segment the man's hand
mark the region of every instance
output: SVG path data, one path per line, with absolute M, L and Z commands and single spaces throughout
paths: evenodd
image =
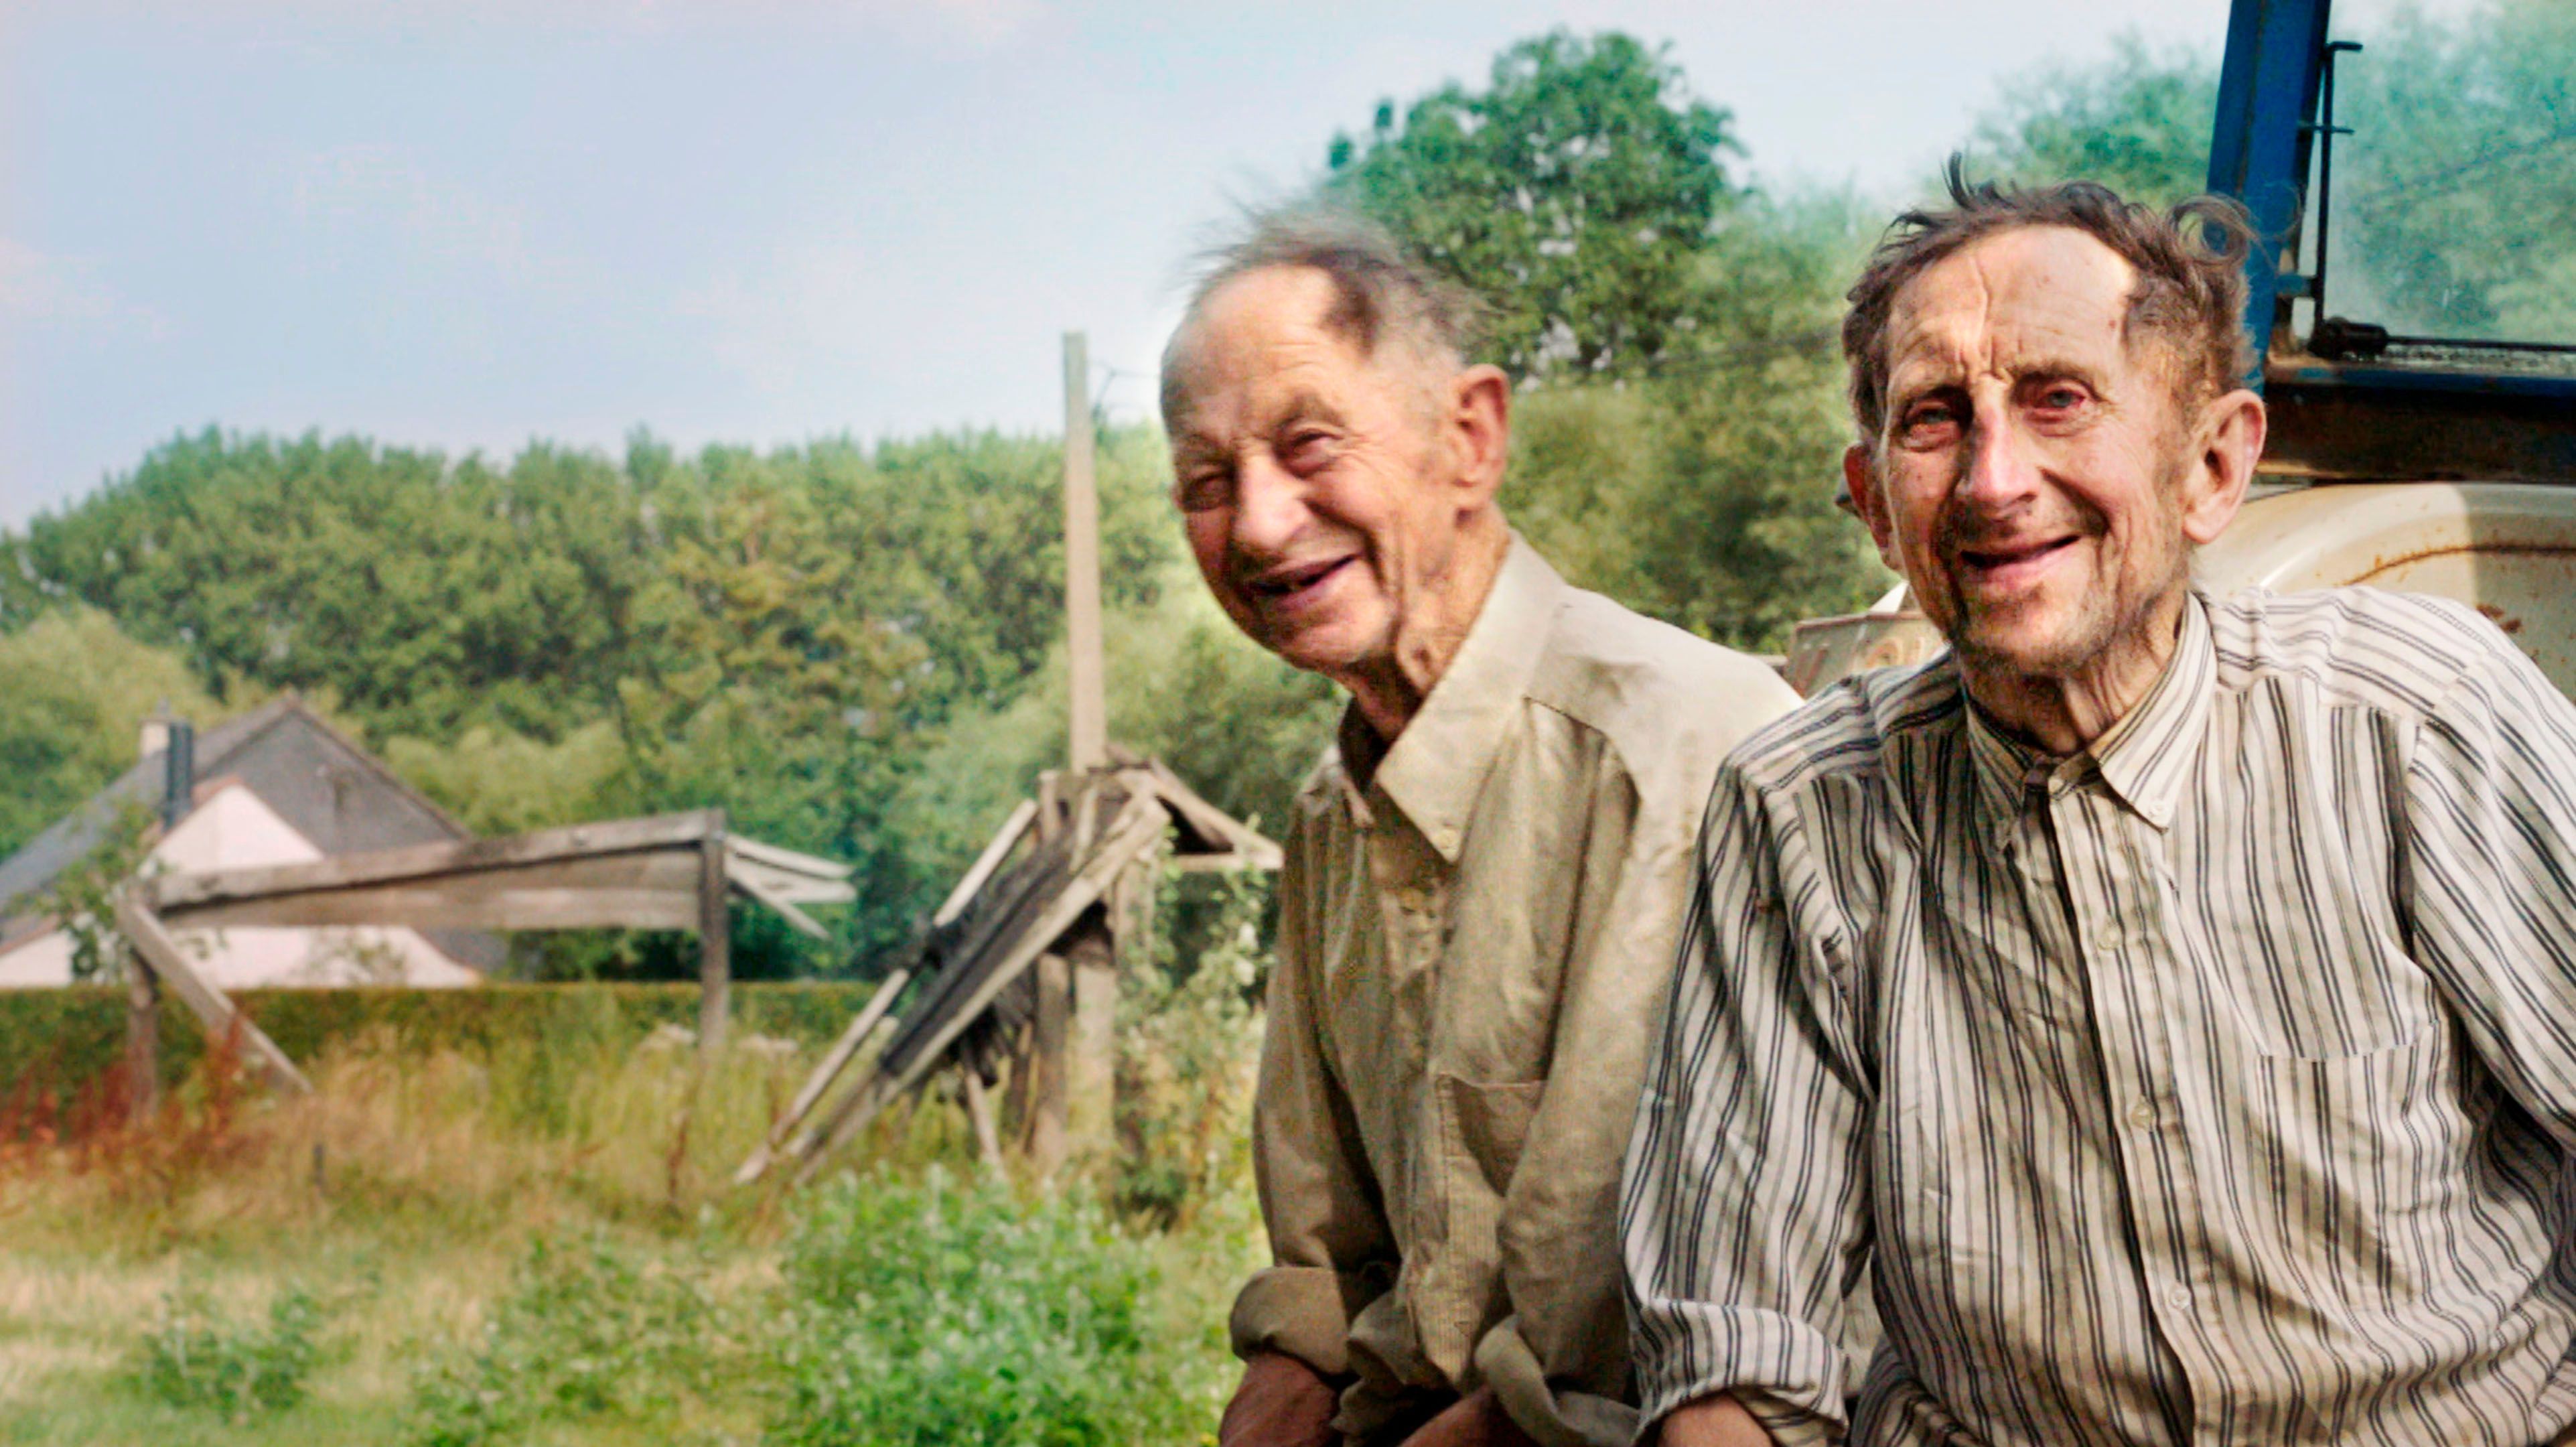
M 1493 1390 L 1487 1386 L 1459 1400 L 1406 1438 L 1403 1447 L 1539 1447 L 1538 1443 L 1515 1424 L 1503 1410 Z
M 1219 1447 L 1340 1447 L 1341 1435 L 1330 1426 L 1339 1406 L 1340 1387 L 1299 1358 L 1276 1352 L 1261 1352 L 1248 1359 L 1242 1381 L 1222 1417 L 1219 1430 Z
M 1657 1440 L 1663 1447 L 1771 1447 L 1772 1439 L 1758 1421 L 1731 1397 L 1721 1394 L 1696 1399 L 1668 1415 L 1661 1423 Z

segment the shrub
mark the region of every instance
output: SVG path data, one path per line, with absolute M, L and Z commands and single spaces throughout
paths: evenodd
M 732 1332 L 723 1328 L 719 1303 L 691 1276 L 597 1233 L 535 1242 L 514 1273 L 511 1287 L 485 1324 L 479 1340 L 461 1357 L 433 1364 L 415 1380 L 410 1441 L 421 1447 L 466 1447 L 521 1439 L 540 1424 L 604 1420 L 666 1424 L 716 1389 Z
M 1183 1333 L 1160 1331 L 1153 1300 L 1158 1277 L 1150 1243 L 1128 1234 L 1099 1205 L 1080 1195 L 1025 1204 L 999 1183 L 962 1186 L 935 1167 L 916 1180 L 885 1174 L 837 1178 L 816 1192 L 788 1248 L 785 1266 L 788 1298 L 777 1340 L 782 1398 L 770 1438 L 785 1447 L 950 1447 L 1044 1442 L 1069 1447 L 1196 1441 L 1215 1418 L 1223 1356 L 1212 1318 Z
M 175 1407 L 213 1409 L 235 1423 L 294 1407 L 305 1398 L 307 1378 L 317 1359 L 321 1309 L 313 1295 L 295 1286 L 272 1296 L 266 1321 L 258 1326 L 229 1321 L 215 1313 L 201 1291 L 184 1282 L 163 1296 L 157 1325 L 142 1338 L 134 1372 L 146 1394 Z

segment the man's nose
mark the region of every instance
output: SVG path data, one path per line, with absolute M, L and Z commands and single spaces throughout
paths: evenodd
M 1303 527 L 1307 514 L 1303 483 L 1264 454 L 1246 460 L 1238 474 L 1234 530 L 1236 547 L 1256 555 L 1276 555 Z
M 2026 439 L 2002 409 L 1981 408 L 1968 433 L 1967 454 L 1958 489 L 1959 500 L 1983 511 L 2005 512 L 2026 501 L 2035 490 L 2040 476 L 2037 460 Z

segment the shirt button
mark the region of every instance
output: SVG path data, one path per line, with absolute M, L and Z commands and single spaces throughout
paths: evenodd
M 2171 1311 L 2182 1312 L 2189 1310 L 2192 1304 L 2192 1294 L 2188 1287 L 2180 1283 L 2173 1283 L 2165 1287 L 2162 1294 L 2165 1306 Z
M 2158 1116 L 2152 1103 L 2141 1101 L 2130 1109 L 2128 1117 L 2131 1124 L 2143 1130 L 2156 1128 Z

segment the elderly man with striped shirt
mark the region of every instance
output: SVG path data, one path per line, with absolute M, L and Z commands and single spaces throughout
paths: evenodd
M 1965 188 L 1953 170 L 1950 208 L 1904 216 L 1854 289 L 1844 339 L 1860 436 L 1845 465 L 1856 508 L 1952 649 L 1926 666 L 1851 679 L 1749 741 L 1720 773 L 1702 843 L 1703 877 L 1629 1155 L 1622 1218 L 1643 1414 L 1668 1445 L 1852 1440 L 1866 1444 L 2528 1444 L 2562 1438 L 2576 1416 L 2576 1275 L 2563 1182 L 2576 1121 L 2576 712 L 2494 628 L 2463 606 L 2366 590 L 2208 597 L 2189 584 L 2190 552 L 2228 525 L 2261 452 L 2266 420 L 2240 342 L 2242 220 L 2222 202 L 2157 215 L 2086 184 L 2020 192 Z M 1856 1383 L 1837 1345 L 1847 1286 L 1867 1279 L 1886 1335 Z

